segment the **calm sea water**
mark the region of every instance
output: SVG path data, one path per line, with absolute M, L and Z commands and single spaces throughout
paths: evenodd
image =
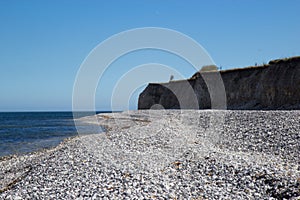
M 64 139 L 73 136 L 77 135 L 76 128 L 74 124 L 72 112 L 4 112 L 0 113 L 0 157 L 9 155 L 14 154 L 21 154 L 36 151 L 40 149 L 53 147 L 57 145 Z M 84 130 L 86 134 L 95 133 L 95 127 L 91 126 L 87 124 L 80 124 L 80 131 Z M 83 113 L 77 113 L 76 117 L 81 117 L 93 114 L 84 112 Z M 97 127 L 97 132 L 99 132 L 99 127 Z

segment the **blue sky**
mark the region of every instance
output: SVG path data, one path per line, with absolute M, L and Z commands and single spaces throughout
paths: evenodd
M 63 110 L 71 110 L 73 84 L 80 66 L 83 61 L 92 49 L 101 42 L 113 35 L 129 29 L 145 27 L 161 27 L 176 30 L 191 37 L 204 47 L 211 56 L 217 65 L 221 65 L 223 69 L 249 66 L 257 63 L 266 63 L 270 60 L 274 59 L 300 55 L 300 16 L 298 11 L 300 7 L 300 1 L 296 0 L 254 0 L 184 1 L 169 0 L 119 1 L 54 1 L 37 1 L 33 0 L 23 1 L 10 0 L 10 1 L 0 0 L 0 111 Z M 149 50 L 130 54 L 114 63 L 104 79 L 99 84 L 95 97 L 97 110 L 110 110 L 112 90 L 122 75 L 135 66 L 150 62 L 166 64 L 175 68 L 186 78 L 194 73 L 193 68 L 176 56 L 161 52 Z M 137 95 L 144 86 L 141 86 L 129 100 L 120 98 L 118 102 L 120 109 L 126 109 L 128 102 L 130 110 L 135 108 Z M 155 76 L 152 81 L 156 81 Z

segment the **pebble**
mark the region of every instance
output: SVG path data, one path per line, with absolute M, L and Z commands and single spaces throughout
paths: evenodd
M 45 199 L 49 198 L 58 199 L 174 199 L 298 199 L 300 195 L 299 149 L 300 111 L 233 111 L 199 110 L 146 110 L 144 111 L 132 111 L 120 113 L 98 115 L 99 123 L 109 128 L 109 132 L 103 134 L 83 135 L 67 140 L 55 148 L 29 155 L 15 156 L 0 161 L 0 199 Z M 89 117 L 81 119 L 89 123 Z

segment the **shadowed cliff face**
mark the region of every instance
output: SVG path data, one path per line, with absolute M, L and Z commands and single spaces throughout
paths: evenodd
M 211 100 L 214 96 L 208 90 L 207 80 L 212 79 L 211 82 L 213 81 L 214 74 L 220 74 L 224 84 L 226 96 L 227 108 L 230 109 L 300 109 L 300 57 L 293 57 L 293 58 L 270 61 L 268 65 L 215 72 L 195 73 L 190 79 L 159 84 L 149 84 L 144 91 L 140 94 L 138 104 L 138 109 L 164 108 L 167 109 L 207 109 L 211 108 Z

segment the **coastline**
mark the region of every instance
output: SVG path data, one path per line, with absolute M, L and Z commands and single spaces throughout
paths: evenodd
M 300 194 L 299 188 L 300 180 L 299 157 L 299 128 L 300 111 L 249 111 L 183 110 L 146 110 L 118 113 L 97 114 L 97 121 L 94 116 L 85 117 L 80 120 L 93 124 L 98 124 L 107 128 L 104 134 L 81 135 L 66 139 L 54 148 L 44 150 L 33 153 L 0 160 L 0 179 L 4 180 L 0 188 L 0 198 L 34 198 L 35 196 L 53 198 L 147 198 L 221 198 L 298 198 Z
M 23 173 L 20 177 L 18 170 L 22 170 L 22 168 L 26 169 L 27 168 L 31 168 L 35 165 L 33 164 L 38 164 L 39 162 L 42 158 L 47 156 L 52 153 L 57 151 L 62 148 L 73 140 L 77 140 L 75 139 L 79 137 L 78 135 L 76 136 L 72 136 L 64 139 L 56 146 L 55 146 L 48 148 L 43 148 L 33 152 L 18 154 L 14 154 L 0 157 L 0 179 L 2 180 L 0 186 L 0 194 L 5 191 L 10 189 L 13 185 L 14 184 L 22 178 L 24 174 Z M 6 174 L 6 172 L 10 172 L 16 175 L 11 176 Z M 25 163 L 21 163 L 18 167 L 17 165 L 21 162 Z
M 0 162 L 19 157 L 26 156 L 31 156 L 37 154 L 42 154 L 55 149 L 56 148 L 61 145 L 64 145 L 64 143 L 68 142 L 68 141 L 78 137 L 78 135 L 74 135 L 76 136 L 70 136 L 63 139 L 62 140 L 59 144 L 54 146 L 42 148 L 35 151 L 29 152 L 19 153 L 9 154 L 11 155 L 0 156 Z

